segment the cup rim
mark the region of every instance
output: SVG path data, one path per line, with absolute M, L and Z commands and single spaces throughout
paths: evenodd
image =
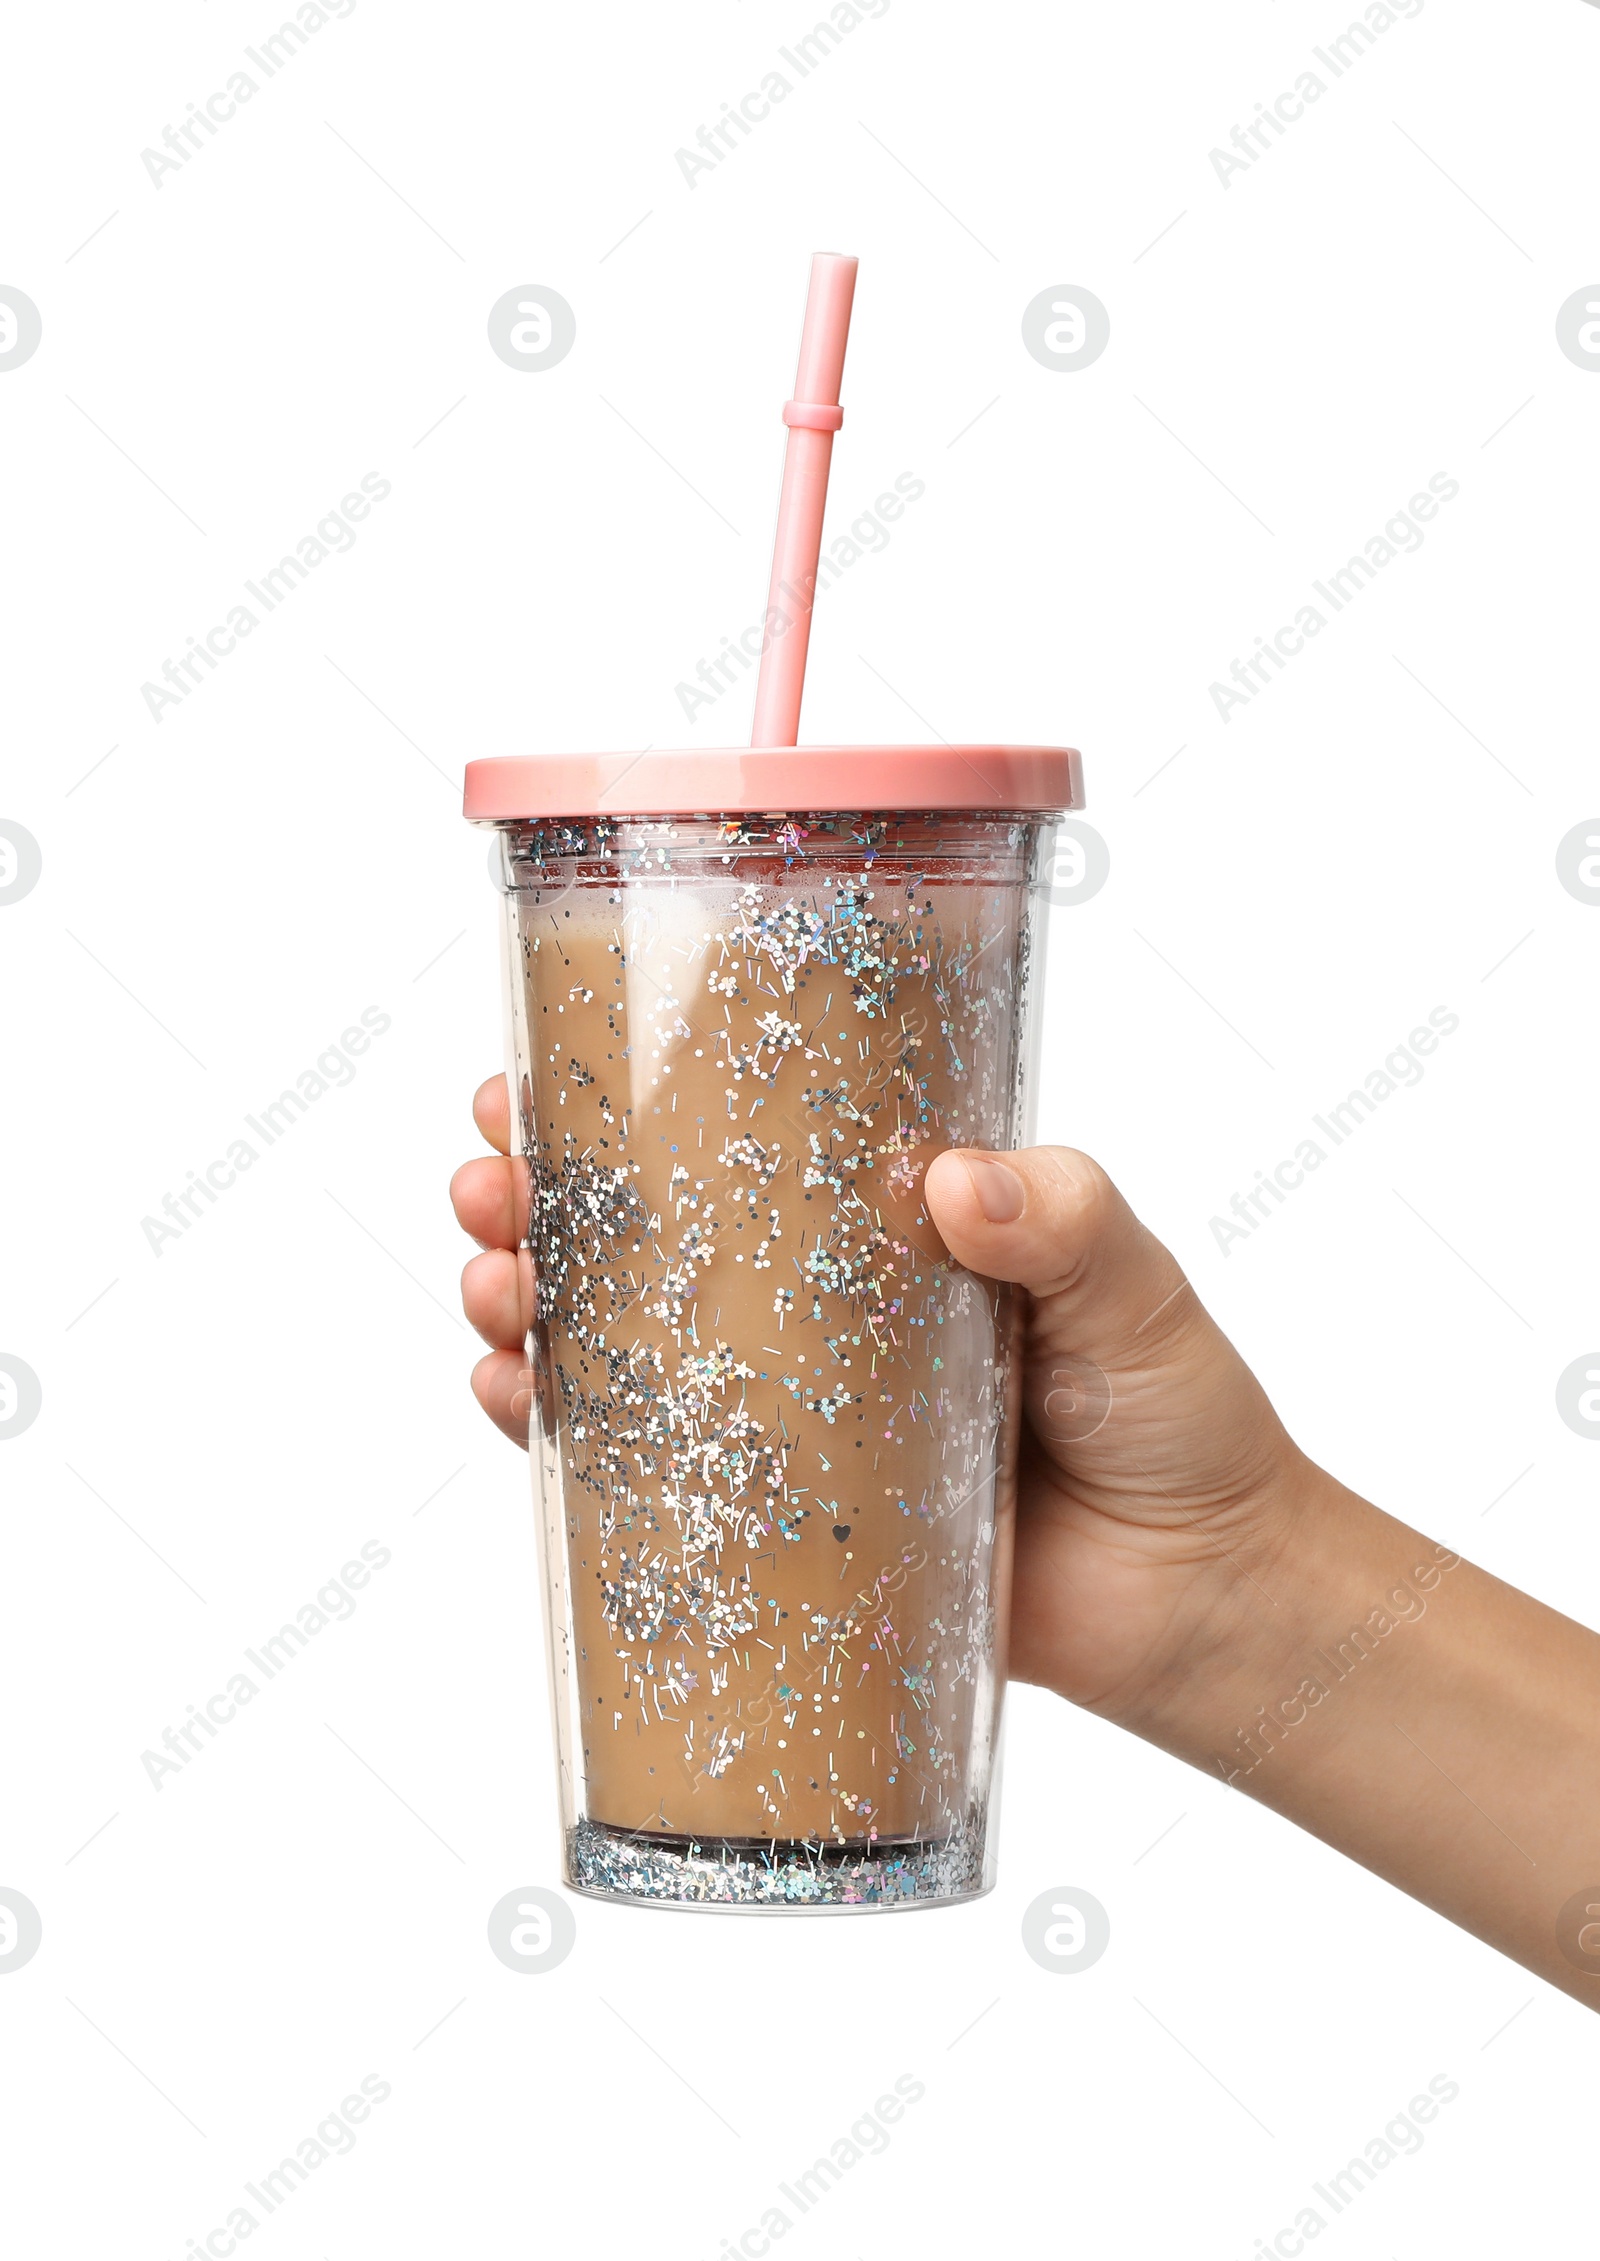
M 834 745 L 518 755 L 481 758 L 466 764 L 463 813 L 470 822 L 487 823 L 601 816 L 767 814 L 840 809 L 856 811 L 964 810 L 1044 816 L 1084 807 L 1082 758 L 1075 748 L 983 744 Z

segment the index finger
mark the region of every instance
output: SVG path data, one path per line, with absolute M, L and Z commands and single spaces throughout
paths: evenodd
M 473 1098 L 473 1114 L 476 1125 L 489 1144 L 503 1155 L 509 1155 L 509 1103 L 506 1077 L 502 1074 L 489 1078 L 478 1089 Z

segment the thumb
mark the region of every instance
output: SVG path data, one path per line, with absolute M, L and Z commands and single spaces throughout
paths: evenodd
M 1044 1147 L 1002 1156 L 974 1150 L 948 1150 L 930 1163 L 924 1184 L 929 1209 L 954 1258 L 976 1272 L 1029 1290 L 1023 1378 L 1024 1403 L 1035 1440 L 1087 1498 L 1118 1513 L 1128 1513 L 1130 1495 L 1163 1502 L 1182 1517 L 1246 1498 L 1278 1463 L 1288 1441 L 1257 1380 L 1199 1301 L 1175 1258 L 1141 1223 L 1099 1165 L 1075 1149 Z
M 1083 1153 L 1060 1147 L 1042 1147 L 1004 1156 L 976 1150 L 948 1150 L 931 1162 L 924 1182 L 933 1218 L 956 1260 L 978 1273 L 1027 1287 L 1038 1305 L 1049 1306 L 1051 1331 L 1106 1363 L 1136 1352 L 1142 1360 L 1194 1324 L 1201 1310 L 1176 1259 L 1139 1221 L 1100 1166 Z

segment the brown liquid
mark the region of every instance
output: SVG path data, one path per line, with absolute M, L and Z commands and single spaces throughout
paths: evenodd
M 522 1137 L 532 1165 L 539 1318 L 534 1344 L 546 1432 L 556 1431 L 587 1815 L 618 1829 L 713 1838 L 864 1843 L 941 1837 L 969 1807 L 975 1729 L 985 1751 L 993 1703 L 995 1464 L 1003 1374 L 993 1288 L 950 1264 L 921 1199 L 925 1163 L 946 1144 L 1004 1144 L 1016 1098 L 1020 890 L 844 855 L 797 869 L 744 852 L 730 871 L 708 857 L 673 882 L 654 860 L 573 888 L 570 864 L 518 898 L 526 1035 Z

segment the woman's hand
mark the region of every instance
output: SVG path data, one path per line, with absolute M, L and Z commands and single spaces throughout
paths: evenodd
M 470 1323 L 491 1348 L 471 1372 L 472 1389 L 484 1411 L 515 1444 L 527 1446 L 532 1378 L 526 1361 L 525 1342 L 532 1311 L 532 1278 L 529 1254 L 521 1247 L 528 1221 L 528 1175 L 525 1161 L 511 1158 L 507 1080 L 500 1074 L 481 1084 L 473 1099 L 474 1120 L 495 1154 L 465 1162 L 451 1180 L 450 1194 L 457 1220 L 483 1251 L 464 1266 L 461 1284 L 463 1308 Z
M 956 1151 L 936 1157 L 925 1178 L 928 1206 L 953 1256 L 974 1271 L 1025 1290 L 1023 1408 L 1011 1645 L 1012 1672 L 1130 1724 L 1142 1717 L 1154 1692 L 1201 1665 L 1217 1641 L 1234 1633 L 1241 1609 L 1269 1608 L 1270 1565 L 1312 1471 L 1287 1436 L 1259 1384 L 1196 1298 L 1175 1259 L 1138 1221 L 1101 1168 L 1069 1148 L 1038 1148 L 1008 1156 Z
M 1133 1725 L 1174 1676 L 1195 1671 L 1214 1643 L 1234 1633 L 1240 1611 L 1270 1608 L 1268 1571 L 1297 1499 L 1315 1474 L 1288 1438 L 1259 1385 L 1193 1294 L 1174 1258 L 1142 1227 L 1096 1163 L 1068 1149 L 1042 1148 L 1010 1157 L 948 1152 L 932 1162 L 925 1184 L 930 1210 L 953 1255 L 977 1273 L 1018 1283 L 1026 1294 L 1024 1413 L 1011 1644 L 1011 1671 Z M 473 1370 L 472 1388 L 489 1416 L 516 1444 L 527 1444 L 531 1381 L 524 1348 L 533 1290 L 524 1237 L 528 1202 L 527 1164 L 510 1156 L 506 1081 L 495 1076 L 476 1092 L 473 1116 L 495 1155 L 463 1164 L 450 1186 L 457 1219 L 481 1247 L 461 1278 L 465 1314 L 492 1349 Z
M 1600 2007 L 1600 1637 L 1467 1563 L 1351 1493 L 1298 1452 L 1248 1368 L 1202 1307 L 1171 1254 L 1140 1224 L 1095 1162 L 1067 1148 L 1037 1148 L 1015 1155 L 947 1151 L 929 1165 L 924 1190 L 935 1225 L 959 1263 L 1024 1291 L 1022 1409 L 1010 1669 L 1100 1713 L 1269 1804 L 1594 2007 Z M 473 1113 L 495 1155 L 465 1164 L 451 1183 L 457 1218 L 482 1247 L 463 1272 L 464 1310 L 491 1348 L 471 1377 L 479 1401 L 504 1433 L 525 1446 L 531 1397 L 524 1345 L 532 1304 L 525 1164 L 510 1157 L 506 1084 L 496 1077 L 478 1090 Z

